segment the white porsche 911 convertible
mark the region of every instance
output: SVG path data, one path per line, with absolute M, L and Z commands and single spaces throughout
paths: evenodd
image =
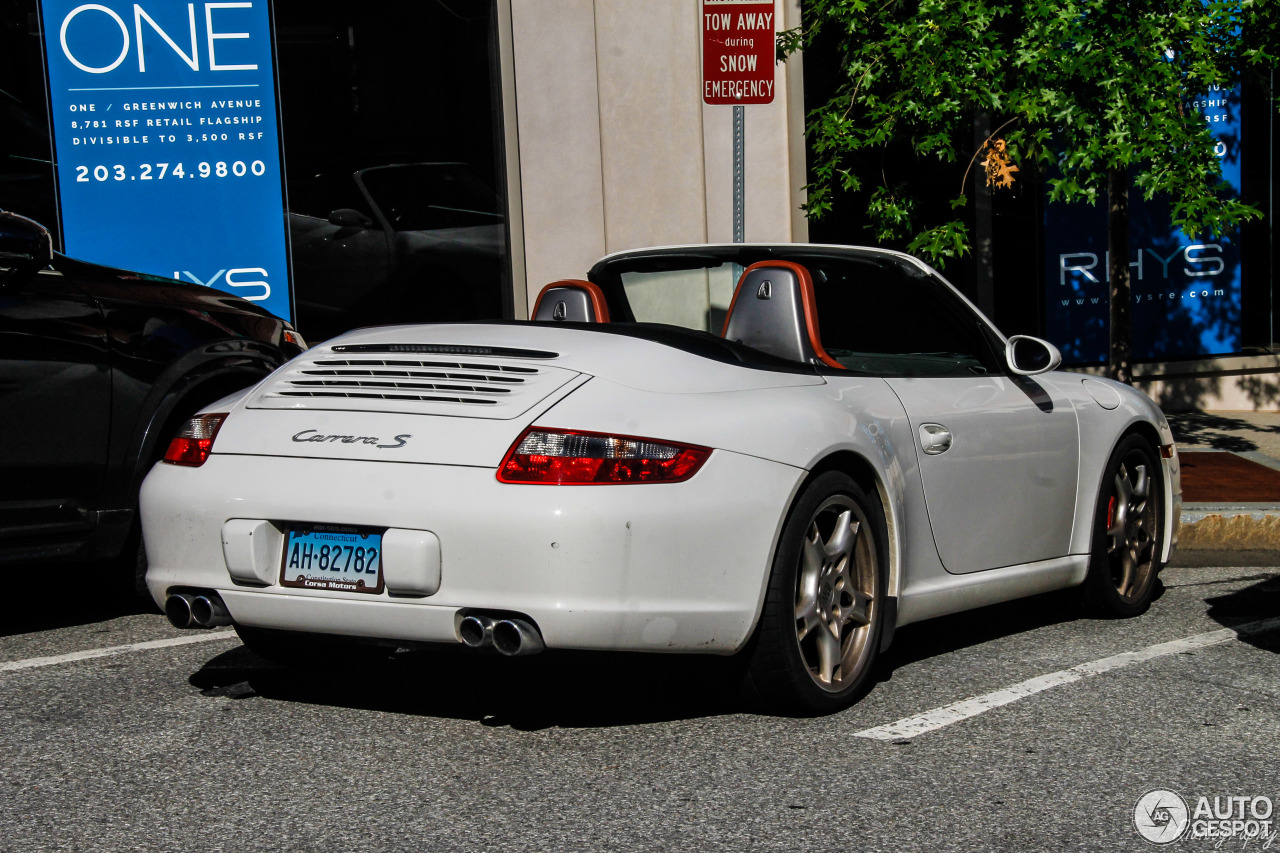
M 1004 337 L 938 273 L 910 256 L 882 250 L 808 245 L 707 245 L 631 251 L 605 257 L 583 281 L 556 282 L 542 291 L 531 322 L 389 326 L 351 332 L 309 350 L 251 389 L 223 400 L 188 422 L 144 483 L 141 499 L 151 594 L 180 628 L 233 624 L 248 647 L 270 659 L 298 662 L 426 644 L 456 644 L 517 656 L 557 648 L 741 655 L 747 689 L 786 713 L 823 713 L 849 705 L 899 625 L 1075 585 L 1096 614 L 1127 617 L 1145 611 L 1176 540 L 1181 493 L 1173 435 L 1156 404 L 1128 386 L 1056 369 L 1062 358 L 1052 344 L 1027 336 Z

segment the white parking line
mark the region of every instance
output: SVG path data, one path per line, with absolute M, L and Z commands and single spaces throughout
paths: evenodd
M 1280 618 L 1272 618 L 1151 646 L 1135 652 L 1127 652 L 1085 663 L 1067 669 L 1030 679 L 1000 690 L 956 702 L 887 724 L 858 732 L 854 736 L 886 741 L 906 739 L 931 732 L 1054 687 L 1148 660 L 1224 643 L 1242 636 L 1260 633 L 1280 627 Z
M 197 634 L 175 638 L 141 642 L 125 645 L 86 650 L 62 655 L 43 657 L 0 663 L 0 673 L 50 666 L 79 661 L 112 656 L 142 651 L 236 638 L 234 630 L 225 630 Z

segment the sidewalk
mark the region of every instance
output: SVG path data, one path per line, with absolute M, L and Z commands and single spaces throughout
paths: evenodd
M 1172 414 L 1167 416 L 1177 442 L 1182 471 L 1183 505 L 1179 550 L 1280 550 L 1280 412 L 1219 411 Z

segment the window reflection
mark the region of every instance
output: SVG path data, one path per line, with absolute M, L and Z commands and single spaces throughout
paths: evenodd
M 275 0 L 273 7 L 296 326 L 313 343 L 358 326 L 381 323 L 492 318 L 508 313 L 510 292 L 495 31 L 492 0 L 392 0 L 361 4 L 340 0 Z M 0 206 L 42 222 L 60 243 L 36 0 L 0 0 Z

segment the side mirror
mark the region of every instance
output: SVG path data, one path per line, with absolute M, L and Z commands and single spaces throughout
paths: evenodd
M 1062 357 L 1060 352 L 1052 343 L 1032 336 L 1016 335 L 1009 339 L 1006 348 L 1006 357 L 1010 370 L 1015 374 L 1027 376 L 1036 375 L 1050 371 L 1061 365 Z
M 373 222 L 368 217 L 356 210 L 343 208 L 335 210 L 330 213 L 328 219 L 329 223 L 342 227 L 356 227 L 367 228 L 372 226 Z
M 43 268 L 53 261 L 53 243 L 49 231 L 38 223 L 20 215 L 5 211 L 0 211 L 0 265 L 10 266 L 16 269 L 34 270 Z

